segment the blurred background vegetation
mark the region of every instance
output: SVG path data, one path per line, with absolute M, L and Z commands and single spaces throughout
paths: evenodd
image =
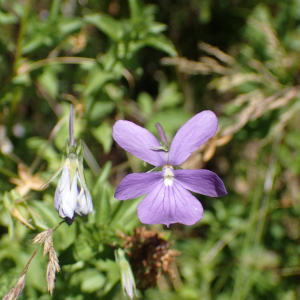
M 276 299 L 289 300 L 300 299 L 300 224 L 299 187 L 300 165 L 300 64 L 300 0 L 250 0 L 159 0 L 155 1 L 137 0 L 65 0 L 0 0 L 0 274 L 0 297 L 4 297 L 13 286 L 36 248 L 31 242 L 36 234 L 59 223 L 60 219 L 52 204 L 58 177 L 45 192 L 37 191 L 41 184 L 55 172 L 61 163 L 61 150 L 68 136 L 69 102 L 73 103 L 76 112 L 75 137 L 84 140 L 91 152 L 86 151 L 87 164 L 85 170 L 88 185 L 93 197 L 95 212 L 86 218 L 77 217 L 73 225 L 62 224 L 53 234 L 54 244 L 61 265 L 61 273 L 57 274 L 56 286 L 52 298 L 47 292 L 46 274 L 47 260 L 40 251 L 32 261 L 27 273 L 25 289 L 19 299 L 124 299 L 113 251 L 119 247 L 126 248 L 135 276 L 141 299 L 208 300 Z M 199 196 L 205 210 L 203 220 L 189 227 L 173 223 L 169 229 L 160 225 L 142 228 L 137 217 L 136 208 L 141 199 L 120 202 L 113 197 L 115 188 L 126 174 L 150 168 L 117 146 L 112 139 L 112 126 L 117 119 L 128 119 L 155 133 L 155 122 L 161 122 L 170 142 L 176 132 L 190 117 L 205 109 L 213 110 L 219 116 L 219 130 L 216 136 L 198 149 L 184 164 L 185 168 L 206 168 L 214 171 L 224 180 L 229 195 L 216 199 Z M 137 254 L 132 242 L 143 251 Z

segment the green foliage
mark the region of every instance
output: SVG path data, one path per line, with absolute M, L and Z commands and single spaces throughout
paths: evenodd
M 299 269 L 300 208 L 299 203 L 300 146 L 298 113 L 300 109 L 299 62 L 300 38 L 299 29 L 300 5 L 298 0 L 284 1 L 213 1 L 209 0 L 156 2 L 138 0 L 118 1 L 34 1 L 0 0 L 0 9 L 0 276 L 0 297 L 4 297 L 15 284 L 37 247 L 31 243 L 34 236 L 57 225 L 61 220 L 53 205 L 57 177 L 46 191 L 38 189 L 61 166 L 61 151 L 68 137 L 69 102 L 73 104 L 76 112 L 74 127 L 75 138 L 85 140 L 85 177 L 94 203 L 94 212 L 86 217 L 77 217 L 72 225 L 62 224 L 53 233 L 53 245 L 59 260 L 61 272 L 57 274 L 52 298 L 47 292 L 46 272 L 47 260 L 40 249 L 30 263 L 21 299 L 124 299 L 118 266 L 113 251 L 124 246 L 124 241 L 141 225 L 137 215 L 137 207 L 143 197 L 121 202 L 114 198 L 115 189 L 122 178 L 132 172 L 140 172 L 151 167 L 119 148 L 112 139 L 113 124 L 119 119 L 126 119 L 141 125 L 156 135 L 155 123 L 162 123 L 169 141 L 186 121 L 201 110 L 208 109 L 215 111 L 219 118 L 219 130 L 216 136 L 195 152 L 183 167 L 190 168 L 206 168 L 216 171 L 226 184 L 228 196 L 217 199 L 199 196 L 205 210 L 203 220 L 190 227 L 173 224 L 167 229 L 160 225 L 146 227 L 165 234 L 163 238 L 175 244 L 171 247 L 182 252 L 170 267 L 173 277 L 165 273 L 157 280 L 157 287 L 137 291 L 141 299 L 214 299 L 218 300 L 267 299 L 294 300 L 300 298 L 297 280 Z

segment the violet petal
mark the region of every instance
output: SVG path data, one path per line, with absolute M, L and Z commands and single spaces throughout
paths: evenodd
M 218 120 L 215 114 L 211 111 L 206 110 L 196 115 L 184 124 L 178 131 L 173 140 L 170 148 L 169 157 L 169 163 L 172 165 L 179 165 L 183 163 L 191 154 L 194 151 L 201 145 L 211 138 L 216 133 L 218 126 Z
M 191 191 L 208 196 L 212 197 L 216 197 L 225 196 L 227 192 L 223 182 L 215 173 L 208 170 L 202 169 L 198 169 L 196 170 L 174 170 L 175 180 L 179 182 L 183 187 Z
M 163 181 L 163 172 L 152 172 L 148 173 L 133 173 L 126 176 L 120 183 L 116 190 L 115 195 L 115 199 L 122 200 L 133 199 L 145 194 L 151 191 L 158 183 Z
M 154 135 L 147 130 L 129 121 L 120 120 L 115 123 L 113 127 L 113 137 L 116 142 L 124 149 L 129 152 L 141 159 L 155 166 L 163 166 L 167 160 L 167 156 L 165 151 L 152 150 L 150 149 L 162 147 L 161 145 Z
M 203 212 L 203 208 L 200 202 L 190 193 L 178 183 L 174 181 L 172 185 L 169 186 L 165 186 L 164 182 L 157 184 L 153 190 L 147 195 L 137 208 L 140 221 L 145 224 L 164 224 L 168 226 L 172 223 L 181 223 L 187 225 L 193 225 L 202 218 Z

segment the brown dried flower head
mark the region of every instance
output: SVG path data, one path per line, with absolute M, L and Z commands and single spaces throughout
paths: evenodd
M 174 257 L 180 255 L 180 252 L 176 250 L 169 250 L 172 244 L 163 238 L 163 234 L 159 234 L 155 229 L 148 230 L 144 227 L 140 227 L 135 229 L 133 236 L 127 236 L 119 232 L 119 236 L 122 238 L 124 247 L 127 249 L 128 256 L 130 260 L 130 264 L 135 275 L 137 288 L 144 290 L 151 287 L 155 287 L 157 280 L 163 273 L 168 273 L 171 277 L 173 274 L 170 265 L 174 261 Z

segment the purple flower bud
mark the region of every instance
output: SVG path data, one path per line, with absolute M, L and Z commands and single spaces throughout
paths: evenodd
M 163 128 L 160 123 L 156 123 L 155 125 L 157 129 L 159 136 L 160 140 L 164 143 L 165 143 L 166 146 L 168 146 L 168 144 L 166 136 Z

